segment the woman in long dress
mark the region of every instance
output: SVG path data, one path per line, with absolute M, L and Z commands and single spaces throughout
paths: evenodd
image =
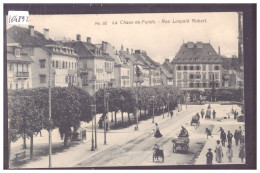
M 157 123 L 155 123 L 156 127 L 156 129 L 154 137 L 159 138 L 163 136 L 160 132 L 159 127 Z
M 220 142 L 221 141 L 217 140 L 217 144 L 215 149 L 216 157 L 216 162 L 221 163 L 222 161 L 223 154 L 222 145 L 221 147 Z

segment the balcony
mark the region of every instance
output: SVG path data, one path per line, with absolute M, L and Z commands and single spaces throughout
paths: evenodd
M 29 76 L 29 72 L 17 72 L 16 75 L 17 78 L 28 78 Z

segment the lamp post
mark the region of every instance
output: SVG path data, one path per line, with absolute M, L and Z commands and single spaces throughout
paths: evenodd
M 94 102 L 94 121 L 95 135 L 95 148 L 97 148 L 97 137 L 96 122 L 96 92 L 95 85 L 96 77 L 94 74 L 93 79 L 93 86 L 94 92 L 93 96 Z
M 154 123 L 154 100 L 155 96 L 152 96 L 153 102 L 153 116 L 152 123 Z
M 169 116 L 169 93 L 167 93 L 167 101 L 168 107 L 167 105 L 168 109 L 168 118 Z
M 93 116 L 94 111 L 91 112 L 93 112 L 92 115 L 92 137 L 91 141 L 92 141 L 91 151 L 95 151 L 94 142 L 94 131 L 93 118 L 94 114 Z M 94 105 L 93 103 L 91 106 L 91 110 L 93 110 L 95 106 Z
M 51 59 L 49 59 L 49 73 L 48 88 L 48 92 L 49 96 L 48 94 L 49 110 L 49 123 L 50 127 L 48 128 L 49 138 L 49 168 L 53 167 L 52 166 L 52 133 L 51 135 L 52 129 L 51 130 L 52 126 L 52 122 L 53 124 L 51 117 L 52 119 L 51 110 L 51 81 L 52 83 L 51 78 Z
M 138 130 L 138 118 L 137 111 L 138 97 L 137 92 L 137 88 L 136 86 L 135 94 L 135 98 L 136 104 L 135 109 L 136 123 L 136 130 Z
M 104 122 L 104 145 L 108 144 L 107 143 L 106 138 L 106 127 L 107 129 L 106 124 L 106 118 L 109 110 L 108 103 L 110 93 L 105 93 L 106 105 L 104 105 L 106 109 L 105 111 Z

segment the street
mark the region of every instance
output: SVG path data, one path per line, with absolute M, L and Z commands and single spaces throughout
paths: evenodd
M 168 117 L 166 112 L 164 119 L 161 115 L 155 117 L 155 120 L 158 124 L 163 137 L 156 139 L 153 135 L 155 126 L 151 118 L 140 122 L 138 131 L 134 131 L 134 125 L 124 129 L 112 130 L 108 131 L 107 136 L 107 145 L 104 145 L 104 135 L 102 129 L 98 129 L 97 137 L 98 148 L 94 151 L 90 151 L 91 145 L 91 131 L 87 132 L 88 140 L 78 144 L 70 148 L 60 152 L 53 154 L 53 167 L 87 167 L 132 166 L 171 165 L 206 165 L 206 152 L 209 147 L 214 148 L 216 144 L 216 140 L 219 139 L 219 133 L 218 131 L 220 126 L 224 128 L 226 132 L 230 130 L 232 134 L 241 125 L 244 129 L 243 123 L 235 121 L 232 116 L 231 119 L 224 119 L 224 117 L 231 112 L 231 105 L 212 104 L 212 109 L 216 109 L 216 120 L 210 120 L 200 119 L 200 127 L 190 125 L 191 117 L 201 110 L 202 108 L 206 109 L 208 105 L 188 105 L 187 109 L 183 105 L 183 109 L 180 113 L 175 109 L 173 118 Z M 181 129 L 181 125 L 188 129 L 190 141 L 188 151 L 182 151 L 181 148 L 177 148 L 177 152 L 173 154 L 173 146 L 172 139 L 177 137 Z M 46 166 L 48 165 L 48 156 L 43 156 L 40 158 L 20 166 L 23 168 L 36 168 Z M 162 162 L 160 158 L 154 162 L 152 158 L 153 152 L 153 147 L 156 142 L 164 152 L 164 162 Z M 240 164 L 241 162 L 238 156 L 238 146 L 233 146 L 234 154 L 233 164 Z M 58 133 L 53 133 L 54 145 L 62 144 L 62 142 L 59 138 Z M 206 138 L 205 129 L 208 128 L 212 130 L 213 138 L 209 137 L 209 139 Z M 45 141 L 47 147 L 47 134 L 43 133 L 45 137 L 35 137 L 41 139 L 41 147 Z M 88 130 L 91 126 L 91 122 L 86 125 Z M 239 111 L 239 107 L 234 105 L 233 108 Z M 224 157 L 223 163 L 228 163 L 227 159 Z M 223 147 L 223 152 L 225 153 L 227 147 Z M 21 145 L 11 145 L 17 148 Z M 215 163 L 213 158 L 213 165 Z

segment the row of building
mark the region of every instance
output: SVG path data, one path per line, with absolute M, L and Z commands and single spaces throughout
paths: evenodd
M 34 26 L 24 27 L 13 26 L 7 30 L 7 84 L 9 90 L 43 87 L 48 87 L 49 83 L 54 86 L 66 87 L 72 85 L 78 86 L 86 90 L 91 94 L 102 88 L 113 87 L 153 86 L 158 85 L 171 85 L 185 89 L 200 89 L 211 88 L 214 84 L 216 88 L 225 87 L 237 87 L 239 82 L 243 80 L 238 69 L 232 69 L 233 65 L 228 66 L 222 64 L 230 61 L 230 58 L 225 58 L 215 51 L 210 43 L 203 43 L 199 42 L 195 43 L 190 42 L 183 44 L 173 60 L 166 59 L 162 65 L 156 62 L 143 50 L 124 49 L 123 44 L 120 50 L 116 50 L 112 44 L 104 41 L 100 44 L 93 44 L 89 36 L 84 41 L 78 33 L 75 40 L 52 40 L 49 36 L 49 29 L 44 29 L 43 33 L 34 30 Z M 233 58 L 234 61 L 238 58 Z

